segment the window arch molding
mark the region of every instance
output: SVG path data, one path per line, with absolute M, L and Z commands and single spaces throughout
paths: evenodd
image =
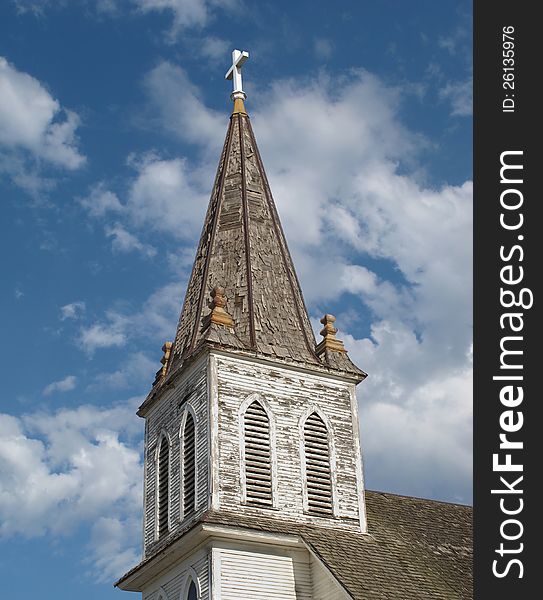
M 339 512 L 338 502 L 337 487 L 336 452 L 334 431 L 330 419 L 317 404 L 310 404 L 302 414 L 299 420 L 299 437 L 300 459 L 301 474 L 303 501 L 303 508 L 304 512 L 309 513 L 309 507 L 306 464 L 305 426 L 308 419 L 314 414 L 318 416 L 326 426 L 330 467 L 330 476 L 332 507 L 332 516 L 338 516 Z
M 188 571 L 185 577 L 185 579 L 179 595 L 179 600 L 188 600 L 189 596 L 190 587 L 193 582 L 196 589 L 197 600 L 201 600 L 201 587 L 199 579 L 196 572 L 193 567 L 188 567 Z
M 154 454 L 155 474 L 155 540 L 159 539 L 160 532 L 159 527 L 159 515 L 160 509 L 159 504 L 160 490 L 160 453 L 163 443 L 166 443 L 168 451 L 167 493 L 167 526 L 169 531 L 171 524 L 171 483 L 172 443 L 170 435 L 165 429 L 162 428 L 158 436 Z
M 193 406 L 188 402 L 183 408 L 183 412 L 181 418 L 179 430 L 179 449 L 180 483 L 181 483 L 179 496 L 180 508 L 180 522 L 185 518 L 185 456 L 185 428 L 190 415 L 194 425 L 194 512 L 198 507 L 198 469 L 197 442 L 198 420 Z
M 243 504 L 247 503 L 247 488 L 245 462 L 245 415 L 249 407 L 256 402 L 260 405 L 266 414 L 268 419 L 270 443 L 270 463 L 272 490 L 272 508 L 277 507 L 277 499 L 278 495 L 277 482 L 276 429 L 276 423 L 274 414 L 267 400 L 258 393 L 251 393 L 241 404 L 239 410 L 239 416 L 240 464 L 241 501 Z

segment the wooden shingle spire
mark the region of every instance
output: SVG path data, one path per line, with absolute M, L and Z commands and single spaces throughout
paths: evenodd
M 233 321 L 233 331 L 241 347 L 269 356 L 316 364 L 321 362 L 315 352 L 316 343 L 292 261 L 270 189 L 248 115 L 241 111 L 234 111 L 231 118 L 182 311 L 173 348 L 173 363 L 186 358 L 205 340 L 210 309 L 208 300 L 211 291 L 219 287 L 228 300 L 228 312 Z

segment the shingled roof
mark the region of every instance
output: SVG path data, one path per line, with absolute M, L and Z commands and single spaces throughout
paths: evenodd
M 362 378 L 366 375 L 352 363 L 344 351 L 339 361 L 329 361 L 329 353 L 317 356 L 316 343 L 297 277 L 273 199 L 248 115 L 243 108 L 234 112 L 231 117 L 180 318 L 168 370 L 173 371 L 205 343 L 210 342 L 239 350 L 244 349 L 270 357 L 349 372 Z M 212 304 L 210 293 L 219 286 L 227 301 L 226 309 L 234 322 L 228 334 L 225 328 L 209 326 Z
M 347 592 L 356 600 L 463 600 L 473 597 L 472 582 L 472 509 L 468 506 L 378 492 L 366 491 L 369 534 L 358 534 L 328 527 L 311 526 L 273 518 L 246 518 L 238 514 L 208 513 L 203 519 L 208 522 L 276 533 L 295 533 L 301 535 L 305 542 L 324 563 Z
M 328 526 L 309 525 L 272 516 L 246 517 L 237 512 L 207 511 L 191 527 L 206 523 L 278 534 L 297 534 L 325 565 L 348 594 L 355 600 L 465 600 L 473 598 L 472 579 L 472 508 L 467 506 L 373 491 L 365 491 L 369 528 L 367 535 Z M 137 566 L 122 577 L 115 585 L 120 585 L 134 573 L 163 553 L 189 530 L 184 529 L 168 539 L 167 544 L 159 546 Z

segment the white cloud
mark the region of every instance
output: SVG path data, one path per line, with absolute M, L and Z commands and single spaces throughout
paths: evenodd
M 61 313 L 60 320 L 64 321 L 68 319 L 77 319 L 81 317 L 84 313 L 86 309 L 86 305 L 84 301 L 77 301 L 65 305 L 60 308 Z
M 138 238 L 129 232 L 121 225 L 117 223 L 113 226 L 108 226 L 104 229 L 107 236 L 112 238 L 112 248 L 114 251 L 124 253 L 134 251 L 139 252 L 148 257 L 154 257 L 157 253 L 156 249 L 150 245 L 144 244 L 138 240 Z
M 62 107 L 58 101 L 52 97 L 43 84 L 29 74 L 19 71 L 4 58 L 0 56 L 0 156 L 4 163 L 2 169 L 18 184 L 28 190 L 37 189 L 42 185 L 40 178 L 41 163 L 70 170 L 76 169 L 82 166 L 86 160 L 77 147 L 76 130 L 79 124 L 79 118 L 76 113 Z
M 211 60 L 219 60 L 224 61 L 224 57 L 228 56 L 228 52 L 233 50 L 231 44 L 226 40 L 212 36 L 206 36 L 198 43 L 198 52 L 203 56 Z
M 92 217 L 102 217 L 110 212 L 123 212 L 123 207 L 117 196 L 106 188 L 104 183 L 100 183 L 93 186 L 88 196 L 79 200 L 80 204 L 87 210 Z
M 154 232 L 167 233 L 179 238 L 193 241 L 199 233 L 210 191 L 204 192 L 199 178 L 183 158 L 162 159 L 155 154 L 151 153 L 140 156 L 131 155 L 128 160 L 129 165 L 135 170 L 135 176 L 129 184 L 125 202 L 121 204 L 117 196 L 101 184 L 93 189 L 87 198 L 80 200 L 80 204 L 89 211 L 90 216 L 97 218 L 107 218 L 109 213 L 113 213 L 122 218 L 133 228 L 139 228 L 144 234 L 150 229 Z M 106 235 L 113 238 L 113 249 L 122 252 L 137 250 L 150 257 L 156 255 L 156 250 L 153 246 L 143 243 L 134 233 L 130 232 L 120 222 L 112 226 L 106 226 Z
M 373 489 L 383 489 L 405 494 L 448 499 L 461 502 L 471 502 L 472 470 L 472 370 L 470 356 L 459 368 L 451 368 L 439 355 L 431 357 L 431 346 L 419 340 L 403 324 L 383 322 L 373 327 L 373 340 L 357 340 L 345 335 L 346 346 L 350 349 L 350 356 L 370 372 L 370 376 L 358 388 L 363 446 L 367 479 Z
M 208 11 L 210 3 L 208 0 L 133 0 L 140 11 L 145 12 L 157 11 L 160 12 L 169 12 L 173 19 L 172 29 L 174 33 L 182 29 L 188 27 L 205 25 L 208 19 Z
M 120 324 L 114 321 L 109 324 L 96 323 L 88 327 L 83 327 L 80 332 L 79 343 L 83 350 L 92 355 L 96 349 L 117 346 L 123 346 L 126 342 L 126 336 L 124 332 L 120 330 Z
M 162 61 L 146 75 L 144 82 L 144 87 L 155 111 L 158 115 L 158 123 L 167 132 L 176 134 L 183 139 L 206 148 L 211 148 L 215 165 L 209 164 L 208 169 L 216 167 L 217 158 L 215 154 L 222 144 L 225 133 L 225 115 L 220 112 L 207 108 L 202 100 L 202 95 L 199 89 L 192 83 L 184 70 L 168 61 Z
M 103 388 L 122 389 L 142 383 L 148 386 L 153 380 L 154 376 L 161 366 L 160 361 L 161 353 L 157 346 L 157 352 L 154 361 L 141 352 L 130 353 L 123 361 L 119 368 L 114 371 L 100 374 L 96 376 L 95 381 L 90 388 Z
M 175 41 L 179 34 L 191 28 L 201 29 L 208 24 L 217 9 L 232 11 L 239 7 L 239 0 L 80 0 L 81 4 L 95 8 L 96 12 L 101 15 L 108 15 L 112 17 L 124 17 L 127 10 L 133 10 L 143 15 L 151 13 L 166 13 L 171 19 L 171 26 L 167 33 L 167 40 L 171 42 Z M 71 4 L 70 0 L 12 0 L 20 14 L 30 13 L 36 16 L 42 16 L 46 10 L 52 8 L 61 9 Z
M 41 16 L 46 8 L 57 1 L 60 5 L 62 2 L 62 0 L 12 0 L 17 10 L 20 14 L 31 13 L 37 16 Z
M 473 111 L 473 81 L 471 77 L 464 81 L 448 82 L 439 92 L 439 97 L 451 103 L 451 115 L 456 116 L 471 116 Z
M 155 231 L 171 233 L 177 237 L 194 239 L 196 231 L 200 230 L 202 217 L 206 206 L 209 193 L 204 196 L 196 186 L 187 163 L 184 159 L 163 160 L 153 156 L 136 161 L 132 161 L 137 171 L 137 176 L 131 184 L 126 205 L 130 220 L 138 227 L 152 227 Z
M 133 566 L 137 536 L 134 532 L 134 522 L 141 520 L 141 491 L 142 463 L 138 447 L 141 433 L 138 420 L 134 417 L 134 412 L 141 399 L 135 399 L 109 408 L 84 405 L 71 409 L 62 409 L 54 413 L 38 412 L 18 417 L 0 414 L 0 486 L 0 536 L 6 538 L 17 536 L 31 537 L 68 535 L 83 523 L 93 524 L 93 535 L 90 546 L 91 554 L 94 560 L 93 569 L 101 579 L 112 574 L 104 560 L 109 557 L 120 570 Z M 116 522 L 129 524 L 123 538 L 113 529 L 104 526 L 103 518 Z
M 45 395 L 50 395 L 55 392 L 64 392 L 73 390 L 76 386 L 77 382 L 77 377 L 73 375 L 68 375 L 64 379 L 50 383 L 44 388 L 43 393 Z
M 108 310 L 102 320 L 81 329 L 77 341 L 80 347 L 89 354 L 93 354 L 97 349 L 118 346 L 124 346 L 128 341 L 140 338 L 158 340 L 161 346 L 166 339 L 171 339 L 175 332 L 175 327 L 183 299 L 184 285 L 176 282 L 164 286 L 149 296 L 140 309 L 132 312 L 113 309 Z
M 89 547 L 91 554 L 90 561 L 93 566 L 93 574 L 99 583 L 109 583 L 118 579 L 121 574 L 138 564 L 141 558 L 138 548 L 141 542 L 141 515 L 137 514 L 127 515 L 123 519 L 103 516 L 97 519 L 93 525 Z
M 182 31 L 188 28 L 196 27 L 200 28 L 208 24 L 212 14 L 217 8 L 224 10 L 232 10 L 238 6 L 238 0 L 131 0 L 142 13 L 155 12 L 165 12 L 170 14 L 172 18 L 172 24 L 169 35 L 172 40 Z

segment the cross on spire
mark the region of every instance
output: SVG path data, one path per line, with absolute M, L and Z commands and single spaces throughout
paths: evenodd
M 243 90 L 242 81 L 241 67 L 249 57 L 249 53 L 246 51 L 242 51 L 234 49 L 232 53 L 232 65 L 226 74 L 225 79 L 233 81 L 233 91 L 230 97 L 234 100 L 239 99 L 243 100 L 247 97 Z

